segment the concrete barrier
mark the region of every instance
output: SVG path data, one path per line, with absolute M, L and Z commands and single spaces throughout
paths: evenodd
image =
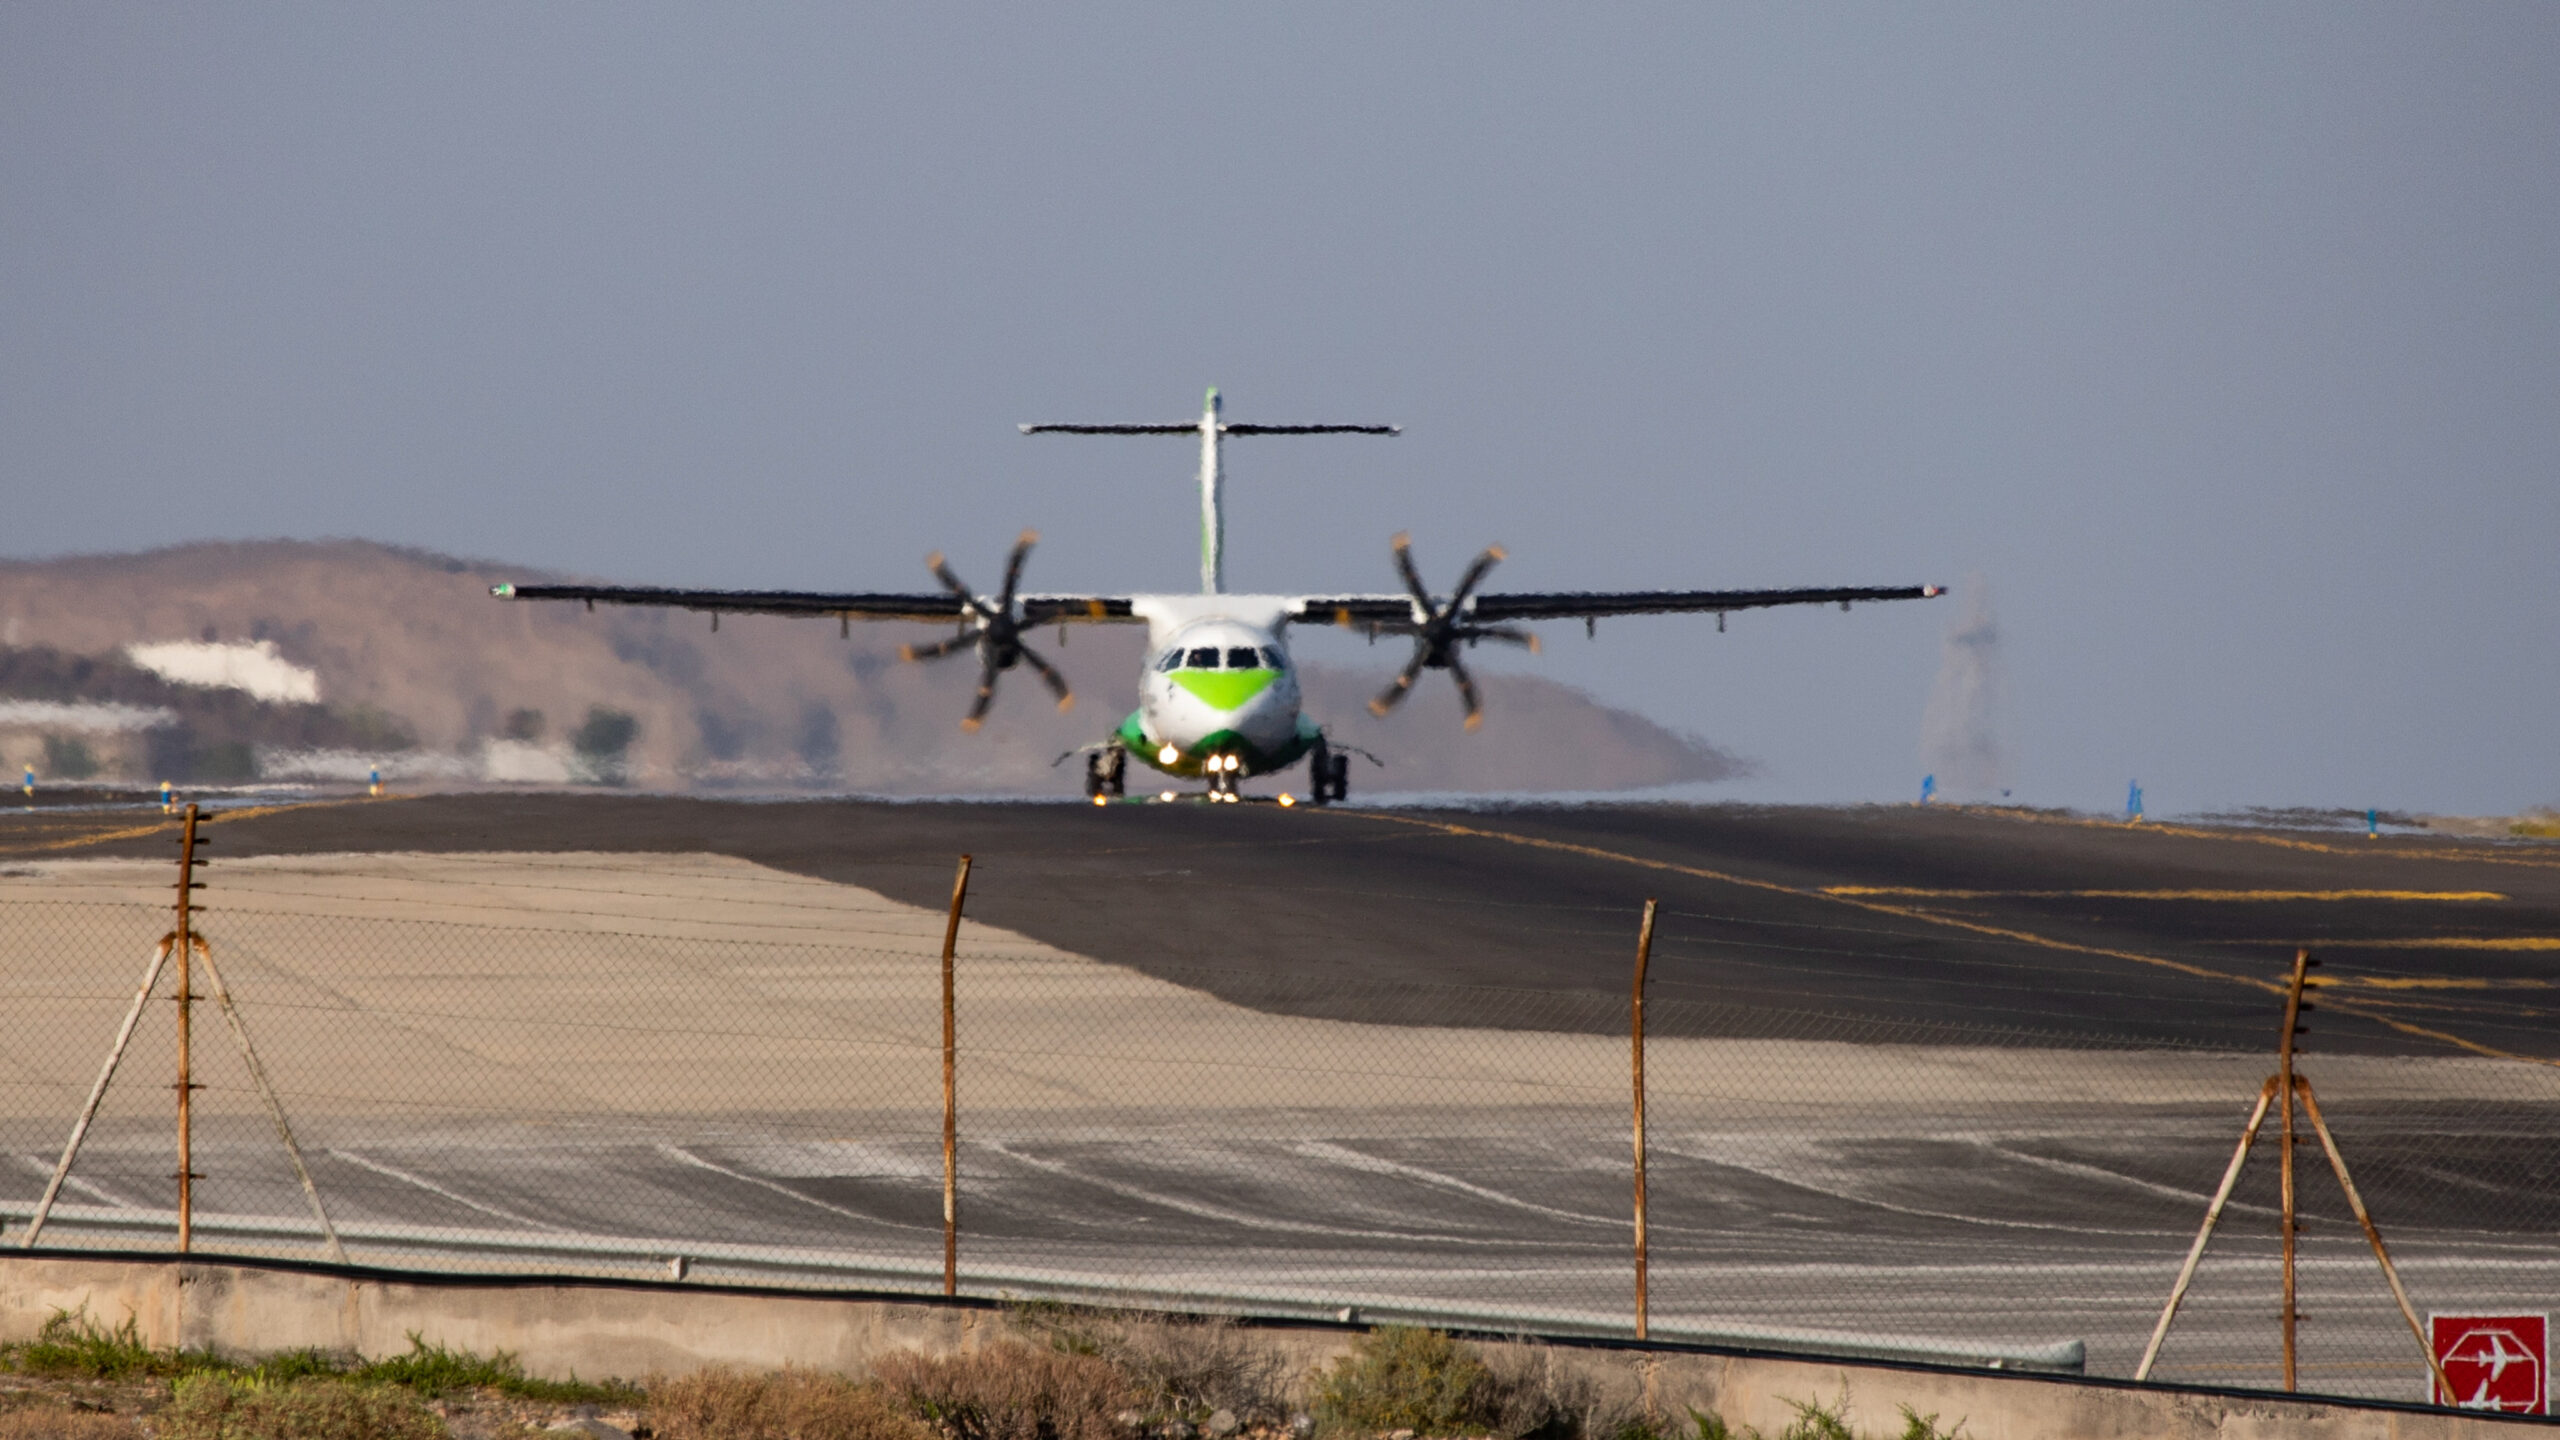
M 537 1376 L 636 1377 L 721 1365 L 760 1369 L 791 1365 L 856 1372 L 890 1351 L 961 1354 L 1014 1334 L 1001 1303 L 902 1296 L 754 1291 L 689 1285 L 420 1275 L 316 1265 L 45 1253 L 0 1255 L 0 1340 L 27 1340 L 57 1311 L 82 1311 L 105 1327 L 131 1319 L 145 1342 L 245 1357 L 306 1346 L 378 1357 L 407 1350 L 411 1338 L 486 1354 L 507 1350 Z M 1796 1402 L 1841 1407 L 1863 1433 L 1899 1433 L 1903 1406 L 1978 1440 L 2463 1440 L 2552 1427 L 2550 1421 L 2468 1415 L 2401 1405 L 2298 1401 L 2268 1395 L 1908 1364 L 1853 1362 L 1706 1347 L 1609 1345 L 1587 1340 L 1476 1336 L 1488 1350 L 1529 1352 L 1553 1374 L 1584 1376 L 1619 1403 L 1649 1403 L 1684 1431 L 1687 1406 L 1774 1434 L 1794 1419 Z M 1358 1327 L 1282 1323 L 1256 1326 L 1258 1336 L 1303 1374 L 1347 1350 Z

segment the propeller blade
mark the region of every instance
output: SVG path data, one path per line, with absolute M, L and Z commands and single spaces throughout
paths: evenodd
M 1369 708 L 1374 715 L 1383 717 L 1404 698 L 1427 663 L 1432 652 L 1428 641 L 1418 641 L 1412 658 L 1388 688 L 1370 702 Z
M 1012 614 L 1014 597 L 1029 553 L 1038 540 L 1037 532 L 1026 528 L 1019 537 L 1008 559 L 999 606 L 1008 615 Z
M 1507 553 L 1500 545 L 1492 545 L 1479 555 L 1464 574 L 1452 596 L 1446 613 L 1459 614 L 1476 587 L 1495 565 L 1507 557 Z
M 1056 698 L 1058 710 L 1063 713 L 1073 709 L 1074 697 L 1064 677 L 1048 662 L 1027 645 L 1018 646 L 1018 653 L 1022 661 L 1030 665 L 1041 677 Z
M 933 660 L 976 644 L 976 636 L 972 634 L 960 634 L 930 645 L 921 647 L 902 645 L 898 651 L 902 660 L 911 662 Z
M 997 674 L 996 668 L 991 664 L 983 666 L 973 705 L 960 724 L 964 732 L 975 732 L 980 728 L 994 696 Z
M 1465 710 L 1464 729 L 1471 732 L 1479 728 L 1482 720 L 1482 707 L 1480 694 L 1468 671 L 1453 652 L 1447 659 L 1447 667 L 1459 690 Z
M 1437 614 L 1427 590 L 1412 559 L 1409 532 L 1398 532 L 1390 542 L 1395 562 L 1410 594 L 1420 608 L 1420 612 L 1427 620 Z
M 927 557 L 928 568 L 948 591 L 961 600 L 968 610 L 982 619 L 993 619 L 992 615 L 948 565 L 942 552 L 936 551 Z

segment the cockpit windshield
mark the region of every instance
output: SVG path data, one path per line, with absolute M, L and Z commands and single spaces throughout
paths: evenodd
M 1226 652 L 1226 667 L 1235 670 L 1251 670 L 1259 667 L 1260 662 L 1257 649 L 1249 647 L 1229 647 Z
M 1219 651 L 1214 647 L 1199 647 L 1188 650 L 1184 668 L 1199 669 L 1216 669 L 1219 665 Z
M 1174 649 L 1166 652 L 1156 666 L 1160 672 L 1171 672 L 1182 667 L 1184 655 L 1180 649 Z
M 1278 671 L 1285 671 L 1288 666 L 1281 652 L 1275 647 L 1263 647 L 1261 652 L 1266 668 Z

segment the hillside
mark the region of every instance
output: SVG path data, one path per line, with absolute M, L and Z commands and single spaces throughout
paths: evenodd
M 975 673 L 965 658 L 931 666 L 898 663 L 896 645 L 933 633 L 909 626 L 857 627 L 848 641 L 823 621 L 727 616 L 715 635 L 702 615 L 493 602 L 487 587 L 546 575 L 360 541 L 199 543 L 144 553 L 0 563 L 0 700 L 170 700 L 171 687 L 135 679 L 122 647 L 169 641 L 269 642 L 283 661 L 318 675 L 317 704 L 269 704 L 240 697 L 193 707 L 230 739 L 261 745 L 269 775 L 291 769 L 293 747 L 317 747 L 360 769 L 381 756 L 361 746 L 415 744 L 389 760 L 390 774 L 561 779 L 570 736 L 599 708 L 636 721 L 625 770 L 630 783 L 666 788 L 847 789 L 887 794 L 1043 792 L 1072 789 L 1077 776 L 1051 759 L 1101 735 L 1133 705 L 1142 630 L 1098 626 L 1043 645 L 1079 688 L 1075 712 L 1056 714 L 1036 686 L 1011 677 L 982 733 L 959 732 Z M 1450 686 L 1432 682 L 1386 722 L 1363 708 L 1391 671 L 1379 669 L 1305 668 L 1308 707 L 1348 743 L 1375 751 L 1390 768 L 1359 766 L 1354 785 L 1370 790 L 1601 790 L 1723 778 L 1741 767 L 1715 748 L 1536 676 L 1486 676 L 1487 724 L 1464 735 Z

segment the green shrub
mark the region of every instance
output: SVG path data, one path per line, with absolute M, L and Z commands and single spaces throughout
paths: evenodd
M 636 718 L 625 712 L 596 706 L 591 707 L 584 722 L 570 737 L 573 749 L 582 762 L 589 778 L 598 784 L 622 784 L 626 753 L 638 734 L 639 726 Z
M 118 1380 L 173 1375 L 219 1363 L 209 1356 L 154 1349 L 140 1339 L 136 1320 L 130 1316 L 112 1330 L 101 1330 L 89 1317 L 85 1311 L 55 1310 L 43 1324 L 34 1340 L 7 1348 L 13 1367 L 27 1374 Z
M 1937 1427 L 1938 1415 L 1921 1416 L 1910 1406 L 1904 1405 L 1899 1408 L 1905 1426 L 1898 1440 L 1961 1440 L 1963 1421 L 1959 1420 L 1952 1429 L 1943 1430 Z
M 1421 1437 L 1487 1433 L 1498 1420 L 1492 1375 L 1473 1348 L 1433 1330 L 1385 1325 L 1361 1337 L 1350 1354 L 1342 1357 L 1318 1377 L 1313 1414 L 1322 1430 L 1378 1433 L 1406 1428 Z
M 398 1386 L 430 1396 L 471 1389 L 485 1389 L 516 1397 L 546 1403 L 635 1402 L 641 1397 L 638 1388 L 622 1382 L 587 1382 L 576 1379 L 553 1381 L 527 1375 L 517 1357 L 503 1350 L 485 1358 L 467 1350 L 449 1350 L 440 1344 L 429 1344 L 412 1332 L 409 1352 L 362 1364 L 347 1371 L 348 1378 L 365 1384 Z
M 75 781 L 89 778 L 97 774 L 100 767 L 94 753 L 84 741 L 76 737 L 48 734 L 43 739 L 45 773 L 48 778 Z
M 892 1399 L 954 1440 L 1113 1440 L 1119 1431 L 1114 1417 L 1138 1398 L 1127 1374 L 1105 1357 L 1006 1342 L 972 1354 L 933 1359 L 909 1352 L 889 1356 L 874 1366 L 874 1374 Z
M 1857 1440 L 1846 1421 L 1846 1393 L 1830 1407 L 1815 1401 L 1787 1401 L 1796 1418 L 1778 1435 L 1778 1440 Z
M 1735 1433 L 1719 1415 L 1703 1412 L 1693 1407 L 1687 1407 L 1695 1432 L 1695 1440 L 1737 1440 Z
M 430 1397 L 477 1388 L 544 1403 L 638 1403 L 642 1392 L 626 1382 L 555 1381 L 529 1376 L 515 1356 L 503 1351 L 486 1357 L 425 1342 L 413 1332 L 408 1353 L 368 1362 L 358 1357 L 314 1348 L 279 1352 L 250 1364 L 206 1352 L 153 1348 L 142 1341 L 132 1317 L 112 1329 L 101 1329 L 82 1311 L 55 1311 L 32 1341 L 0 1349 L 12 1367 L 24 1373 L 112 1380 L 208 1375 L 227 1376 L 253 1388 L 280 1389 L 305 1380 L 342 1379 L 360 1387 L 394 1386 Z
M 213 782 L 244 782 L 256 780 L 259 774 L 255 751 L 249 743 L 241 741 L 223 741 L 208 744 L 194 751 L 188 762 L 189 778 Z
M 673 1380 L 655 1379 L 647 1386 L 651 1428 L 659 1440 L 933 1440 L 933 1431 L 897 1408 L 877 1383 L 858 1383 L 838 1375 L 788 1368 L 776 1374 L 747 1374 L 716 1367 Z
M 412 1393 L 392 1386 L 360 1384 L 340 1379 L 305 1380 L 288 1385 L 270 1385 L 251 1379 L 207 1373 L 182 1377 L 169 1404 L 157 1415 L 157 1433 L 168 1440 L 441 1440 L 449 1434 L 443 1421 Z

